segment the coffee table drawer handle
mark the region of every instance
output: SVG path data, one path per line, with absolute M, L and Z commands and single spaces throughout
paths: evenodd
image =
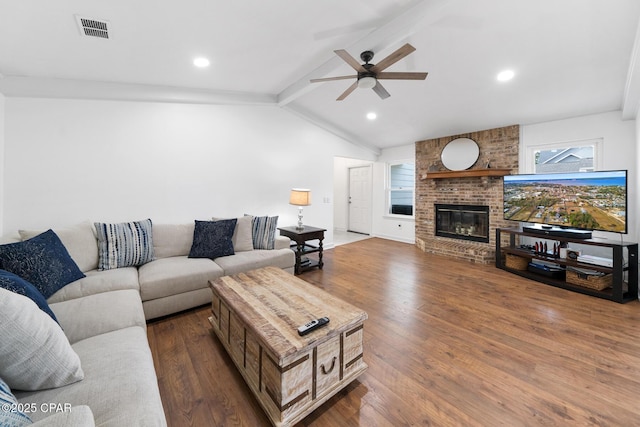
M 334 369 L 337 358 L 335 355 L 332 360 L 332 363 L 329 369 L 327 371 L 324 364 L 321 364 L 321 370 L 324 375 L 327 375 L 332 372 L 333 368 Z

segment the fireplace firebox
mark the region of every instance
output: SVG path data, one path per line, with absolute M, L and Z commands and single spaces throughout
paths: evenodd
M 489 242 L 489 206 L 475 205 L 463 205 L 435 204 L 436 218 L 435 235 L 443 237 L 480 242 Z

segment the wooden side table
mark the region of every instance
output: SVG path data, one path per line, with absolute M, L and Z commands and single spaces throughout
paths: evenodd
M 295 266 L 295 274 L 298 275 L 305 271 L 315 267 L 322 269 L 323 265 L 323 242 L 325 229 L 308 226 L 304 226 L 303 229 L 299 229 L 295 226 L 279 227 L 280 234 L 289 238 L 293 241 L 292 248 L 295 247 L 295 255 L 296 259 Z M 318 252 L 318 259 L 317 261 L 304 257 L 305 254 Z M 314 240 L 319 240 L 318 246 L 311 245 L 306 242 Z

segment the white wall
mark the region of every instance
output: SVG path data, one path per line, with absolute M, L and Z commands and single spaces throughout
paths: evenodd
M 636 172 L 635 188 L 640 188 L 640 173 L 636 173 L 640 169 L 640 150 L 637 148 L 640 144 L 640 110 L 639 110 L 635 120 L 635 144 L 636 150 L 634 170 Z M 636 216 L 640 213 L 640 196 L 636 198 L 636 203 L 633 205 L 635 209 L 631 212 Z M 635 236 L 636 242 L 640 242 L 639 236 Z M 638 291 L 638 298 L 640 301 L 640 288 Z M 636 224 L 640 229 L 640 223 L 637 222 Z M 639 265 L 640 264 L 640 260 L 638 260 Z
M 0 181 L 0 223 L 3 234 L 19 229 L 61 226 L 88 219 L 99 221 L 125 221 L 150 217 L 157 222 L 189 221 L 217 216 L 241 215 L 245 213 L 280 215 L 279 225 L 295 224 L 297 209 L 288 204 L 288 193 L 291 187 L 309 187 L 313 193 L 313 205 L 304 209 L 304 223 L 328 228 L 326 246 L 333 244 L 333 228 L 346 229 L 348 215 L 346 201 L 348 167 L 373 163 L 372 235 L 411 243 L 415 241 L 414 220 L 386 215 L 385 176 L 387 163 L 415 159 L 414 143 L 383 150 L 377 160 L 372 152 L 348 143 L 281 109 L 273 107 L 227 106 L 53 99 L 5 98 L 0 94 L 0 153 L 4 166 Z M 636 121 L 621 121 L 619 111 L 565 120 L 522 126 L 521 151 L 528 145 L 602 137 L 604 141 L 604 167 L 608 169 L 629 169 L 630 181 L 640 183 L 637 168 L 640 156 L 636 149 Z M 640 241 L 636 218 L 640 206 L 634 185 L 629 188 L 629 240 Z
M 635 180 L 631 182 L 635 183 L 634 188 L 636 189 L 640 188 L 640 173 L 637 172 L 640 170 L 640 149 L 637 148 L 640 146 L 640 111 L 639 111 L 635 121 L 635 144 L 636 152 L 634 157 L 634 161 L 633 170 L 635 174 Z M 636 197 L 635 204 L 631 205 L 635 208 L 631 213 L 636 218 L 640 213 L 640 195 L 636 190 Z M 637 233 L 634 238 L 636 242 L 640 242 L 640 222 L 636 221 Z M 640 294 L 640 288 L 639 290 L 639 296 Z
M 3 233 L 9 233 L 17 229 L 63 226 L 87 219 L 98 221 L 130 221 L 149 217 L 157 223 L 189 221 L 245 214 L 280 215 L 278 225 L 296 224 L 297 208 L 288 204 L 289 190 L 295 186 L 312 189 L 313 205 L 304 210 L 305 223 L 327 228 L 326 244 L 333 243 L 333 165 L 335 155 L 375 160 L 372 153 L 349 143 L 277 107 L 230 106 L 108 101 L 17 98 L 5 98 L 5 147 Z
M 632 184 L 638 182 L 637 163 L 638 155 L 636 147 L 636 120 L 623 121 L 621 111 L 611 112 L 537 124 L 521 126 L 520 153 L 521 162 L 525 151 L 529 146 L 548 143 L 564 142 L 602 138 L 603 142 L 603 170 L 627 169 L 629 182 L 628 189 L 628 235 L 623 238 L 629 241 L 639 242 L 637 218 L 638 212 L 637 186 Z M 619 234 L 596 232 L 594 236 L 619 239 Z M 524 172 L 524 165 L 520 163 L 520 170 Z
M 0 93 L 0 168 L 4 169 L 5 159 L 4 153 L 5 141 L 5 96 Z M 4 191 L 4 177 L 2 173 L 0 173 L 0 235 L 4 234 L 3 233 L 2 225 L 3 223 L 3 219 Z
M 409 218 L 398 215 L 390 215 L 387 213 L 385 188 L 386 170 L 388 164 L 403 161 L 410 161 L 415 163 L 415 143 L 411 144 L 382 150 L 377 162 L 374 164 L 373 177 L 373 213 L 372 234 L 375 236 L 410 243 L 415 243 L 415 219 Z

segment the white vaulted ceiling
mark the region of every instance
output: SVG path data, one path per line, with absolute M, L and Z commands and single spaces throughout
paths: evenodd
M 357 144 L 366 145 L 375 150 L 412 143 L 417 140 L 513 124 L 526 124 L 622 109 L 628 118 L 635 118 L 640 83 L 633 53 L 640 15 L 640 0 L 547 0 L 525 1 L 503 0 L 268 0 L 222 1 L 188 0 L 178 1 L 163 0 L 109 1 L 87 0 L 0 0 L 0 90 L 4 95 L 269 105 L 279 105 Z M 353 82 L 349 80 L 310 84 L 308 79 L 353 74 L 353 70 L 332 52 L 344 48 L 356 59 L 363 50 L 375 51 L 374 64 L 407 42 L 418 49 L 386 71 L 428 71 L 426 81 L 382 81 L 392 97 L 382 100 L 371 90 L 358 89 L 340 103 L 335 99 Z M 108 21 L 110 39 L 81 36 L 76 21 L 76 15 Z M 497 82 L 496 75 L 504 69 L 513 69 L 515 76 L 510 82 Z M 210 66 L 201 70 L 191 63 L 199 55 L 210 59 Z M 378 115 L 373 122 L 365 117 L 370 111 Z

